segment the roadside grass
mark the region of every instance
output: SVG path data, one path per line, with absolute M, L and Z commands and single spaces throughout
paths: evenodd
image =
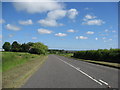
M 92 63 L 93 63 L 106 66 L 112 67 L 120 69 L 120 64 L 118 63 L 113 63 L 109 62 L 99 61 L 90 60 L 80 59 L 72 57 L 74 55 L 71 53 L 67 54 L 59 54 L 57 55 L 64 56 L 70 58 L 72 58 L 78 60 L 87 62 Z
M 57 54 L 61 56 L 69 57 L 73 56 L 73 53 L 67 53 L 65 54 Z
M 38 55 L 26 53 L 12 52 L 3 52 L 2 54 L 3 58 L 3 62 L 2 69 L 3 67 L 2 80 L 2 88 L 17 88 L 21 87 L 21 85 L 25 83 L 32 74 L 39 69 L 42 64 L 44 63 L 47 58 L 47 56 L 45 55 Z
M 89 62 L 89 63 L 95 63 L 95 64 L 104 65 L 104 66 L 114 67 L 114 68 L 117 68 L 120 69 L 120 64 L 117 63 L 105 62 L 104 61 L 84 60 L 84 59 L 77 59 L 77 60 L 80 60 L 81 61 Z M 76 58 L 75 58 L 76 59 Z
M 38 55 L 26 53 L 14 52 L 2 52 L 2 72 L 6 71 L 15 67 L 22 64 L 26 63 L 26 62 L 38 57 L 40 56 Z

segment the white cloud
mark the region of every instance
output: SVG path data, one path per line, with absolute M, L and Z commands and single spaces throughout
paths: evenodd
M 66 16 L 67 16 L 71 19 L 74 19 L 78 13 L 76 9 L 65 10 L 59 9 L 60 10 L 55 10 L 48 12 L 47 17 L 44 19 L 39 20 L 38 23 L 39 23 L 43 26 L 48 26 L 52 27 L 59 26 L 63 26 L 63 24 L 62 23 L 58 23 L 57 20 L 65 17 Z
M 62 26 L 64 24 L 59 23 L 58 24 L 56 20 L 43 19 L 41 20 L 39 20 L 38 23 L 39 23 L 43 26 L 48 26 L 53 27 L 58 26 Z
M 86 20 L 88 21 L 81 23 L 84 25 L 101 25 L 105 23 L 103 20 L 97 19 L 93 19 L 95 20 Z
M 63 37 L 68 35 L 64 33 L 58 33 L 54 35 L 56 36 Z
M 50 11 L 58 9 L 60 9 L 64 8 L 64 5 L 60 3 L 56 2 L 52 2 L 55 0 L 44 0 L 44 2 L 34 2 L 34 0 L 28 0 L 31 2 L 19 2 L 21 3 L 17 2 L 14 2 L 13 4 L 16 9 L 16 10 L 21 11 L 25 11 L 29 13 L 41 13 Z
M 23 21 L 19 21 L 19 24 L 25 25 L 29 25 L 33 24 L 32 20 L 30 18 L 29 20 Z
M 6 23 L 5 22 L 5 20 L 4 19 L 0 19 L 0 24 Z
M 42 29 L 38 29 L 38 33 L 43 34 L 51 34 L 52 32 L 53 31 L 49 30 L 41 28 Z
M 67 14 L 68 12 L 68 16 L 70 19 L 74 19 L 78 14 L 78 11 L 75 9 L 72 9 L 68 10 Z
M 89 14 L 88 13 L 85 17 L 85 19 L 93 19 L 97 17 L 95 16 L 93 16 Z
M 74 37 L 77 39 L 79 39 L 79 36 Z
M 105 29 L 105 32 L 109 32 L 109 30 L 107 29 Z
M 72 29 L 68 29 L 70 30 L 67 30 L 67 32 L 71 32 L 72 33 L 76 32 L 76 31 Z
M 37 39 L 37 37 L 32 37 L 33 40 Z
M 7 24 L 6 27 L 6 29 L 15 31 L 19 31 L 21 29 L 19 27 L 9 24 Z
M 50 11 L 47 15 L 48 20 L 49 19 L 53 19 L 56 20 L 62 18 L 66 16 L 66 12 L 68 11 L 65 10 L 53 10 L 55 11 Z
M 87 21 L 93 19 L 97 18 L 95 17 L 97 16 L 93 16 L 89 14 L 88 14 L 84 16 L 83 21 Z
M 86 34 L 94 34 L 94 32 L 93 31 L 90 31 L 86 32 Z
M 53 10 L 55 11 L 51 11 L 46 15 L 48 16 L 44 19 L 39 20 L 38 23 L 39 23 L 43 26 L 48 26 L 53 27 L 58 26 L 62 26 L 63 24 L 57 22 L 58 19 L 65 17 L 66 13 L 66 11 L 64 10 Z
M 83 19 L 84 22 L 81 23 L 84 25 L 101 25 L 105 23 L 104 21 L 100 19 L 95 19 L 98 17 L 88 14 L 86 15 L 85 16 Z
M 98 40 L 98 38 L 95 38 L 95 40 Z
M 83 9 L 85 10 L 92 10 L 92 8 L 90 8 L 86 7 L 86 8 Z
M 88 39 L 88 37 L 80 36 L 76 36 L 76 39 Z
M 15 36 L 12 34 L 7 35 L 10 37 L 11 37 Z

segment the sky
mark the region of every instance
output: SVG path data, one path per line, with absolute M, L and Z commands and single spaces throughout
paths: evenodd
M 0 35 L 1 40 L 0 42 L 5 43 L 3 42 L 8 42 L 13 43 L 11 42 L 16 41 L 22 44 L 22 43 L 33 42 L 41 42 L 48 46 L 51 49 L 55 49 L 76 50 L 83 50 L 98 49 L 102 49 L 117 48 L 118 46 L 118 3 L 116 2 L 36 2 L 38 3 L 32 2 L 16 2 L 18 3 L 12 2 L 2 2 L 2 17 L 0 20 L 0 24 L 2 24 L 2 35 Z M 49 0 L 47 1 L 51 1 L 53 0 Z

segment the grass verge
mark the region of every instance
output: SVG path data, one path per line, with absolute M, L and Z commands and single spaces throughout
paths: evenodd
M 71 58 L 72 55 L 73 57 L 73 53 L 68 53 L 64 54 L 58 54 L 58 55 L 67 57 Z
M 19 65 L 21 65 L 35 58 L 39 57 L 39 55 L 31 54 L 27 53 L 13 52 L 2 52 L 2 72 L 4 72 L 15 67 Z
M 118 63 L 114 63 L 108 62 L 98 61 L 90 60 L 80 59 L 72 57 L 70 57 L 74 55 L 71 53 L 69 54 L 59 54 L 60 56 L 64 56 L 70 58 L 74 58 L 74 59 L 87 62 L 101 65 L 112 67 L 119 69 L 120 69 L 120 64 Z
M 25 53 L 14 53 L 14 56 L 13 54 L 12 56 L 13 53 L 9 52 L 5 52 L 4 54 L 3 52 L 3 57 L 7 53 L 9 55 L 6 55 L 10 58 L 9 60 L 5 59 L 2 59 L 7 61 L 5 61 L 4 62 L 3 68 L 4 68 L 2 75 L 2 88 L 18 88 L 22 86 L 20 85 L 23 85 L 33 73 L 39 69 L 39 68 L 44 62 L 47 58 L 47 56 L 43 55 L 37 55 Z M 13 56 L 14 58 L 14 59 L 12 58 Z M 11 62 L 9 61 L 10 59 L 11 61 Z M 7 62 L 8 60 L 8 64 Z M 4 63 L 6 62 L 6 64 Z M 19 55 L 21 56 L 18 56 Z M 11 64 L 13 65 L 10 65 Z M 7 65 L 9 66 L 6 66 Z

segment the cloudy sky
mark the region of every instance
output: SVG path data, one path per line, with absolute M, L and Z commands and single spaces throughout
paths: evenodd
M 17 3 L 13 2 L 3 2 L 2 5 L 2 17 L 0 20 L 0 24 L 2 24 L 2 29 L 3 31 L 1 36 L 0 34 L 0 38 L 4 39 L 2 43 L 8 41 L 12 43 L 14 41 L 18 41 L 19 43 L 36 42 L 41 42 L 48 46 L 49 48 L 66 49 L 76 50 L 91 49 L 97 49 L 102 48 L 100 49 L 109 48 L 117 48 L 118 46 L 118 13 L 117 9 L 118 7 L 116 2 L 95 2 L 65 2 L 41 2 L 37 3 L 33 2 L 21 2 Z M 53 0 L 49 0 L 47 1 L 51 1 Z

